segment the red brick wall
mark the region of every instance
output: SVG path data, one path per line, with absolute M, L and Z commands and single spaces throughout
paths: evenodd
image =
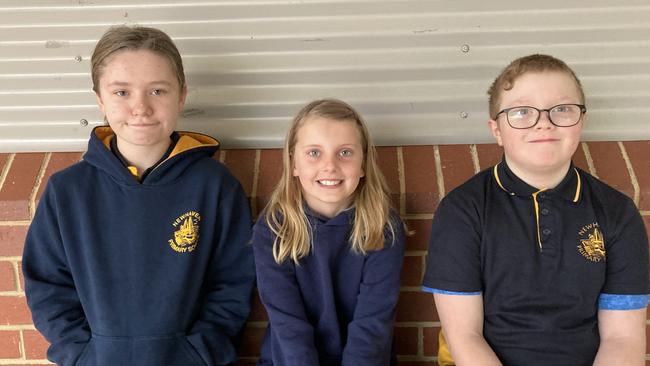
M 494 145 L 464 145 L 389 147 L 379 148 L 379 160 L 392 192 L 394 203 L 416 234 L 408 240 L 395 333 L 396 344 L 401 366 L 417 366 L 435 365 L 439 320 L 430 294 L 422 293 L 420 289 L 431 219 L 441 197 L 478 171 L 486 168 L 501 160 L 501 149 Z M 19 154 L 0 154 L 0 364 L 28 365 L 44 363 L 47 344 L 33 326 L 25 300 L 20 264 L 25 234 L 43 189 L 50 175 L 80 159 L 81 153 L 23 153 Z M 632 142 L 584 142 L 573 159 L 577 165 L 597 176 L 634 199 L 646 223 L 650 227 L 650 141 Z M 278 168 L 281 157 L 280 150 L 226 150 L 217 157 L 226 164 L 242 183 L 251 203 L 255 215 L 262 208 L 279 176 Z M 265 329 L 267 318 L 259 300 L 255 297 L 253 309 L 240 352 L 242 365 L 253 364 Z

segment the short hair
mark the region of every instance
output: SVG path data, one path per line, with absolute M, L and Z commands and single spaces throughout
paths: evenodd
M 585 101 L 584 92 L 580 81 L 572 69 L 566 63 L 561 60 L 549 55 L 539 54 L 532 54 L 514 60 L 501 72 L 493 82 L 487 92 L 489 99 L 489 110 L 490 118 L 494 118 L 498 112 L 502 91 L 511 89 L 518 78 L 524 74 L 530 72 L 562 72 L 571 76 L 575 82 L 580 95 L 580 101 L 583 105 Z
M 99 81 L 106 65 L 106 60 L 112 55 L 117 52 L 125 50 L 147 50 L 155 53 L 168 60 L 173 72 L 176 76 L 181 90 L 185 87 L 185 78 L 182 59 L 178 50 L 170 37 L 165 33 L 158 29 L 147 27 L 122 25 L 109 28 L 102 36 L 95 47 L 91 59 L 91 73 L 93 84 L 93 90 L 99 94 Z

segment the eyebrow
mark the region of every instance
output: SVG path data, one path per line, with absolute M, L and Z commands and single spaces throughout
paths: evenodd
M 353 147 L 360 146 L 361 146 L 361 144 L 355 143 L 343 143 L 345 144 L 338 145 L 337 148 Z M 319 148 L 323 147 L 323 145 L 317 144 L 310 144 L 306 145 L 299 146 L 302 148 L 310 148 L 319 147 Z
M 173 84 L 167 81 L 161 80 L 157 81 L 153 81 L 147 84 L 148 86 L 157 85 L 162 85 L 170 87 L 174 85 Z M 131 83 L 122 81 L 115 81 L 108 84 L 107 83 L 107 87 L 111 87 L 118 86 L 118 87 L 123 86 L 127 86 L 131 85 Z

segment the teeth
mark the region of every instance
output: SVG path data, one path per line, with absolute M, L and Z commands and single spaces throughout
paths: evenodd
M 338 180 L 319 180 L 319 183 L 323 185 L 330 186 L 336 185 L 340 183 L 342 181 Z

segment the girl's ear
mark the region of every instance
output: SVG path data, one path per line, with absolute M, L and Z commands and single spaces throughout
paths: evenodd
M 498 122 L 492 119 L 488 120 L 488 125 L 492 134 L 495 138 L 497 143 L 499 146 L 503 146 L 503 145 L 500 128 Z
M 103 103 L 101 95 L 100 96 L 99 92 L 95 92 L 95 95 L 98 106 L 103 114 L 106 115 L 104 103 Z
M 187 86 L 184 86 L 181 91 L 180 93 L 179 100 L 179 111 L 183 111 L 185 102 L 186 101 L 187 93 L 188 93 Z

